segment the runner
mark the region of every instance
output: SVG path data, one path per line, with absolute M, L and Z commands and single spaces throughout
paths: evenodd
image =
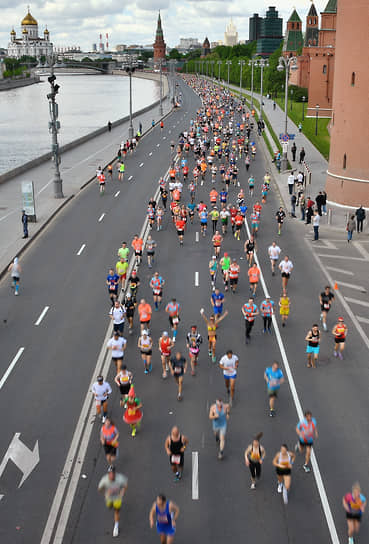
M 128 267 L 129 266 L 127 260 L 123 259 L 125 258 L 120 258 L 120 259 L 116 264 L 115 268 L 119 278 L 119 282 L 121 286 L 123 290 L 125 288 L 125 284 Z
M 131 244 L 134 250 L 136 259 L 136 266 L 139 266 L 142 260 L 142 256 L 143 242 L 142 238 L 141 238 L 137 235 L 135 235 Z
M 220 211 L 220 218 L 221 222 L 222 234 L 224 235 L 227 233 L 228 221 L 229 216 L 230 218 L 230 213 L 225 204 L 221 205 L 223 206 L 221 210 Z
M 217 230 L 217 223 L 220 216 L 220 214 L 217 208 L 215 207 L 213 207 L 209 213 L 212 223 L 212 230 L 213 234 L 216 234 Z
M 99 375 L 96 382 L 92 386 L 91 390 L 93 394 L 95 399 L 96 409 L 96 416 L 101 416 L 101 407 L 102 409 L 102 423 L 104 423 L 106 419 L 107 415 L 108 405 L 108 398 L 112 391 L 110 384 L 107 382 L 105 382 L 103 376 Z
M 115 365 L 117 374 L 121 369 L 122 365 L 125 351 L 127 343 L 126 339 L 122 336 L 118 330 L 115 330 L 111 339 L 107 343 L 107 349 L 111 351 L 112 356 L 112 360 Z
M 248 180 L 249 192 L 249 193 L 252 198 L 254 191 L 255 181 L 254 176 L 251 175 Z M 250 160 L 248 156 L 247 156 L 245 161 L 245 163 L 247 159 L 248 161 L 248 165 L 250 162 Z M 247 169 L 248 171 L 248 166 Z
M 253 210 L 250 216 L 251 226 L 252 237 L 256 237 L 257 234 L 259 229 L 260 217 L 256 211 L 254 210 Z
M 179 515 L 179 508 L 175 503 L 166 499 L 165 495 L 157 495 L 156 501 L 153 504 L 149 515 L 150 527 L 153 528 L 155 523 L 155 517 L 156 519 L 156 526 L 160 539 L 161 544 L 173 544 L 176 530 L 176 521 Z
M 288 296 L 287 295 L 286 289 L 283 289 L 283 292 L 279 300 L 280 315 L 282 320 L 282 327 L 285 327 L 289 315 L 290 309 L 290 300 Z
M 326 325 L 327 315 L 335 298 L 334 295 L 330 290 L 330 286 L 326 286 L 324 290 L 320 295 L 319 298 L 321 310 L 320 319 L 322 322 L 324 330 L 327 331 L 327 323 Z
M 151 363 L 152 355 L 152 349 L 153 343 L 151 338 L 147 330 L 143 330 L 141 335 L 138 340 L 138 348 L 140 349 L 141 357 L 144 363 L 144 373 L 147 374 L 152 371 L 152 361 Z
M 275 268 L 276 264 L 279 259 L 281 251 L 280 247 L 277 245 L 275 241 L 273 241 L 271 245 L 268 249 L 268 254 L 270 259 L 272 275 L 273 277 L 275 274 Z
M 11 273 L 12 283 L 12 288 L 14 288 L 14 293 L 17 297 L 19 294 L 19 287 L 21 268 L 18 257 L 15 257 L 13 261 L 9 266 L 8 271 L 12 272 Z
M 131 429 L 131 436 L 134 437 L 136 436 L 137 429 L 139 429 L 143 415 L 141 408 L 142 408 L 142 403 L 140 399 L 136 397 L 135 392 L 134 386 L 132 384 L 128 394 L 125 398 L 123 406 L 125 410 L 123 416 L 123 421 L 129 425 Z
M 229 314 L 227 310 L 216 322 L 214 314 L 207 318 L 202 307 L 200 312 L 207 326 L 208 338 L 208 353 L 212 358 L 212 362 L 216 364 L 216 357 L 215 353 L 217 340 L 217 336 L 216 332 L 220 322 Z
M 140 282 L 136 269 L 132 269 L 131 275 L 128 279 L 128 292 L 131 294 L 133 302 L 136 304 L 136 298 L 137 290 L 140 284 Z
M 284 381 L 283 371 L 279 367 L 278 362 L 274 361 L 271 367 L 267 367 L 264 373 L 264 378 L 267 384 L 267 390 L 269 399 L 269 403 L 270 417 L 274 417 L 276 415 L 275 406 L 275 402 L 281 385 Z
M 98 177 L 99 184 L 99 188 L 100 194 L 102 196 L 104 194 L 105 190 L 105 180 L 106 180 L 105 176 L 102 171 Z
M 109 296 L 111 302 L 111 306 L 113 307 L 116 299 L 117 299 L 118 293 L 119 277 L 114 271 L 114 269 L 110 268 L 109 273 L 106 279 L 106 285 L 108 286 L 108 290 Z
M 186 341 L 186 346 L 189 351 L 189 355 L 191 368 L 191 376 L 195 376 L 196 372 L 196 368 L 198 363 L 198 357 L 200 349 L 200 345 L 202 344 L 202 336 L 198 333 L 196 325 L 192 325 L 190 332 L 187 334 Z
M 264 433 L 260 432 L 255 437 L 250 445 L 246 449 L 244 454 L 245 462 L 246 466 L 249 468 L 251 476 L 251 489 L 256 489 L 256 480 L 260 480 L 262 464 L 266 454 L 264 447 L 261 445 L 260 440 Z
M 332 331 L 335 341 L 334 352 L 334 356 L 336 357 L 338 356 L 342 361 L 343 357 L 343 353 L 347 334 L 347 327 L 344 321 L 344 317 L 339 317 L 337 322 Z
M 307 356 L 307 368 L 312 368 L 310 367 L 316 368 L 320 347 L 320 332 L 317 324 L 313 324 L 312 328 L 308 332 L 304 340 L 308 342 L 306 350 Z
M 125 165 L 122 161 L 122 163 L 120 163 L 118 171 L 118 181 L 119 181 L 123 180 L 125 171 Z
M 253 296 L 255 296 L 256 291 L 260 277 L 261 272 L 256 263 L 254 263 L 248 271 L 249 282 L 250 286 L 250 292 L 251 290 Z
M 186 224 L 186 219 L 180 216 L 176 219 L 175 224 L 176 229 L 179 241 L 181 247 L 183 244 L 183 240 Z
M 203 207 L 200 212 L 199 210 L 200 226 L 201 232 L 204 237 L 206 234 L 207 229 L 207 225 L 208 213 L 206 207 Z
M 212 422 L 212 426 L 216 441 L 219 445 L 218 459 L 222 460 L 224 456 L 225 440 L 226 433 L 227 427 L 227 420 L 229 419 L 230 411 L 230 406 L 219 399 L 217 399 L 215 403 L 210 407 L 209 418 Z
M 102 477 L 99 483 L 98 488 L 99 492 L 104 493 L 106 505 L 109 509 L 114 508 L 114 520 L 113 537 L 118 537 L 119 531 L 120 510 L 122 505 L 122 500 L 128 485 L 128 480 L 126 476 L 120 473 L 117 473 L 114 466 L 110 472 Z
M 234 218 L 234 222 L 235 228 L 234 236 L 239 242 L 240 238 L 242 227 L 244 224 L 244 218 L 240 211 L 238 209 L 237 213 Z
M 216 255 L 213 255 L 210 261 L 209 262 L 209 269 L 211 285 L 213 290 L 215 290 L 216 279 L 217 275 L 218 263 Z
M 225 355 L 222 356 L 219 362 L 219 366 L 223 371 L 223 375 L 225 380 L 225 384 L 227 391 L 229 405 L 230 407 L 233 405 L 235 389 L 235 385 L 237 376 L 237 372 L 239 364 L 239 360 L 237 356 L 233 354 L 232 350 L 228 350 Z
M 216 258 L 218 258 L 220 254 L 221 249 L 221 245 L 223 241 L 223 238 L 219 231 L 215 231 L 215 233 L 213 236 L 212 240 L 214 251 Z
M 348 544 L 354 544 L 354 535 L 359 533 L 362 515 L 365 511 L 367 502 L 365 496 L 361 493 L 361 489 L 359 483 L 355 483 L 352 488 L 351 493 L 347 493 L 342 500 L 343 506 L 346 512 L 346 516 L 348 529 Z
M 119 388 L 121 396 L 121 405 L 124 398 L 128 393 L 133 380 L 133 373 L 127 370 L 127 365 L 123 364 L 120 371 L 116 375 L 114 380 L 116 384 Z
M 171 368 L 170 367 L 171 373 L 175 380 L 178 387 L 177 401 L 181 401 L 183 397 L 182 395 L 183 377 L 186 372 L 187 368 L 187 361 L 179 351 L 174 356 L 170 358 Z
M 128 329 L 129 334 L 132 334 L 133 330 L 133 322 L 135 307 L 136 305 L 134 301 L 130 292 L 127 292 L 125 298 L 124 302 L 124 306 L 126 310 L 126 317 L 128 321 L 129 331 Z
M 249 267 L 251 267 L 253 263 L 254 255 L 254 253 L 256 249 L 256 245 L 253 234 L 251 235 L 249 239 L 245 242 L 244 246 L 244 250 L 248 264 Z
M 162 373 L 162 379 L 166 379 L 169 368 L 169 361 L 171 353 L 171 350 L 174 346 L 174 342 L 170 339 L 167 331 L 164 331 L 159 339 L 158 345 L 161 356 L 162 368 L 163 372 Z
M 155 311 L 158 311 L 162 300 L 162 291 L 165 284 L 165 282 L 163 278 L 159 275 L 159 272 L 155 272 L 150 282 L 150 287 L 152 288 L 153 292 L 153 300 L 155 308 Z
M 246 304 L 243 305 L 241 310 L 245 320 L 245 343 L 247 344 L 251 341 L 250 335 L 254 322 L 255 317 L 260 313 L 257 307 L 254 302 L 254 300 L 251 296 Z
M 112 420 L 107 416 L 102 426 L 100 432 L 100 441 L 103 446 L 106 458 L 108 465 L 108 469 L 109 473 L 113 468 L 113 465 L 116 458 L 117 453 L 119 433 Z
M 236 259 L 233 259 L 231 265 L 230 263 L 229 272 L 229 278 L 231 291 L 234 295 L 235 294 L 238 282 L 238 279 L 240 271 L 240 267 L 237 262 Z
M 296 432 L 299 438 L 299 439 L 295 446 L 295 451 L 301 453 L 305 450 L 305 463 L 303 464 L 303 468 L 306 473 L 310 472 L 311 470 L 309 466 L 310 458 L 311 454 L 311 450 L 313 446 L 314 438 L 318 438 L 318 433 L 315 418 L 312 417 L 312 414 L 309 410 L 304 413 L 305 418 L 298 423 L 296 427 Z
M 172 298 L 171 300 L 166 306 L 165 310 L 169 317 L 169 321 L 173 336 L 172 338 L 172 342 L 175 343 L 177 334 L 177 330 L 179 323 L 180 319 L 179 315 L 181 307 L 179 303 L 177 302 L 175 298 Z
M 127 246 L 127 242 L 123 242 L 121 248 L 119 248 L 117 253 L 119 257 L 119 258 L 124 259 L 128 261 L 128 258 L 130 250 Z
M 288 450 L 288 446 L 284 443 L 281 447 L 280 451 L 277 452 L 273 460 L 273 464 L 276 468 L 278 483 L 277 492 L 283 494 L 283 498 L 284 504 L 288 504 L 288 494 L 291 484 L 291 474 L 292 468 L 295 458 L 295 454 Z
M 212 294 L 210 298 L 210 301 L 212 305 L 215 318 L 216 321 L 220 319 L 223 309 L 224 294 L 220 292 L 220 291 L 217 287 Z
M 279 268 L 281 272 L 282 282 L 282 288 L 283 290 L 287 288 L 287 284 L 291 275 L 293 268 L 293 264 L 290 260 L 287 254 L 279 264 Z
M 150 305 L 144 300 L 146 299 L 141 299 L 139 306 L 138 304 L 138 309 L 139 317 L 140 321 L 141 333 L 146 329 L 149 333 L 152 313 L 152 309 Z
M 276 218 L 278 226 L 278 235 L 281 235 L 281 231 L 285 217 L 286 217 L 286 215 L 282 207 L 280 207 L 278 211 L 276 213 Z
M 228 291 L 229 277 L 230 266 L 231 264 L 231 260 L 227 253 L 225 252 L 223 257 L 221 258 L 220 263 L 222 272 L 223 282 L 225 287 L 225 291 Z
M 271 328 L 272 322 L 272 317 L 274 313 L 274 303 L 271 299 L 270 296 L 266 296 L 265 300 L 261 303 L 260 308 L 260 313 L 263 319 L 263 333 L 267 333 L 266 332 L 267 329 L 270 334 L 272 334 Z
M 182 478 L 184 462 L 184 453 L 187 446 L 189 442 L 187 437 L 181 434 L 178 427 L 174 426 L 165 441 L 165 448 L 167 455 L 168 455 L 172 470 L 175 476 L 174 481 L 177 482 Z
M 124 324 L 125 322 L 126 310 L 125 308 L 117 299 L 114 304 L 114 307 L 112 307 L 109 313 L 109 315 L 113 323 L 113 329 L 115 333 L 117 331 L 122 337 L 124 330 Z
M 146 244 L 147 260 L 149 269 L 150 268 L 152 268 L 152 263 L 153 265 L 154 261 L 155 250 L 157 246 L 156 242 L 152 238 L 151 234 L 149 234 L 147 238 Z

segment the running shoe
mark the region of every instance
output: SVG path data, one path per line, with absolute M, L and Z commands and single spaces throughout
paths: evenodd
M 303 468 L 306 473 L 309 473 L 311 470 L 309 466 L 305 464 L 304 463 Z
M 278 493 L 282 493 L 283 485 L 282 483 L 278 483 L 277 491 Z
M 255 483 L 251 483 L 250 489 L 251 488 L 253 490 L 257 489 L 256 488 L 256 484 Z

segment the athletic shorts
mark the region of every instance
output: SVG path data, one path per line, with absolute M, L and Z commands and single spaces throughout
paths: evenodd
M 173 322 L 173 318 L 175 317 L 179 318 L 178 319 L 177 327 L 178 325 L 180 320 L 179 316 L 169 316 L 169 322 L 171 327 L 175 326 L 174 325 Z
M 360 522 L 361 520 L 362 514 L 361 512 L 359 513 L 346 512 L 346 517 L 348 520 L 352 520 Z
M 219 315 L 221 314 L 223 310 L 223 306 L 214 306 L 213 309 L 214 315 Z
M 308 345 L 306 349 L 306 353 L 309 354 L 319 354 L 320 346 L 310 346 Z
M 118 449 L 110 444 L 104 444 L 104 450 L 106 455 L 116 455 L 116 451 Z
M 313 442 L 305 442 L 300 439 L 299 440 L 299 445 L 303 448 L 308 447 L 306 446 L 313 447 Z
M 238 278 L 230 278 L 230 285 L 237 285 L 238 282 Z
M 184 234 L 184 230 L 177 230 L 178 237 L 179 236 L 183 236 Z
M 282 277 L 285 278 L 289 278 L 290 276 L 290 274 L 285 272 L 282 272 Z
M 257 229 L 259 225 L 258 223 L 252 223 L 252 229 Z
M 224 374 L 224 379 L 228 380 L 231 379 L 236 379 L 237 377 L 237 373 L 235 373 L 229 376 Z
M 138 256 L 142 256 L 142 250 L 138 250 L 140 251 L 135 251 L 135 255 Z
M 269 389 L 268 387 L 268 396 L 271 397 L 277 398 L 278 394 L 278 389 Z
M 117 331 L 120 333 L 123 333 L 124 327 L 124 322 L 119 324 L 114 324 L 113 327 L 114 332 Z
M 156 252 L 149 250 L 151 251 L 147 251 L 147 255 L 150 256 L 154 256 L 154 253 Z
M 219 434 L 219 436 L 224 437 L 226 434 L 227 427 L 226 425 L 221 427 L 217 427 L 213 425 L 213 431 L 217 434 Z
M 335 342 L 336 344 L 343 343 L 345 342 L 346 338 L 339 338 L 335 337 Z
M 291 473 L 291 469 L 289 468 L 284 468 L 276 467 L 276 471 L 277 475 L 281 476 L 290 475 Z
M 154 298 L 155 296 L 158 297 L 162 297 L 162 291 L 155 293 L 154 291 L 153 293 Z
M 143 349 L 140 350 L 142 355 L 152 355 L 152 351 L 151 349 L 149 350 L 141 350 Z
M 120 510 L 120 509 L 122 505 L 122 499 L 119 498 L 114 500 L 108 499 L 106 500 L 106 504 L 107 508 L 112 508 L 115 510 Z

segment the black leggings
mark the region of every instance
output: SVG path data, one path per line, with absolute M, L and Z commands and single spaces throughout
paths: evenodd
M 271 316 L 264 316 L 263 318 L 264 326 L 264 330 L 269 329 L 271 328 L 272 318 Z
M 254 462 L 250 460 L 249 461 L 249 468 L 251 475 L 252 479 L 259 479 L 261 475 L 261 464 L 258 462 Z

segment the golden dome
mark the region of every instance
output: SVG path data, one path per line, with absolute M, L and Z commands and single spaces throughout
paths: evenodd
M 12 35 L 16 35 L 16 33 L 14 29 L 13 28 L 10 34 Z
M 44 34 L 49 34 L 49 32 L 47 28 L 46 28 L 44 32 Z
M 22 26 L 27 25 L 32 25 L 37 26 L 38 24 L 37 22 L 30 13 L 29 10 L 27 14 L 24 18 L 21 23 Z
M 28 34 L 28 31 L 25 27 L 22 31 L 23 34 Z

